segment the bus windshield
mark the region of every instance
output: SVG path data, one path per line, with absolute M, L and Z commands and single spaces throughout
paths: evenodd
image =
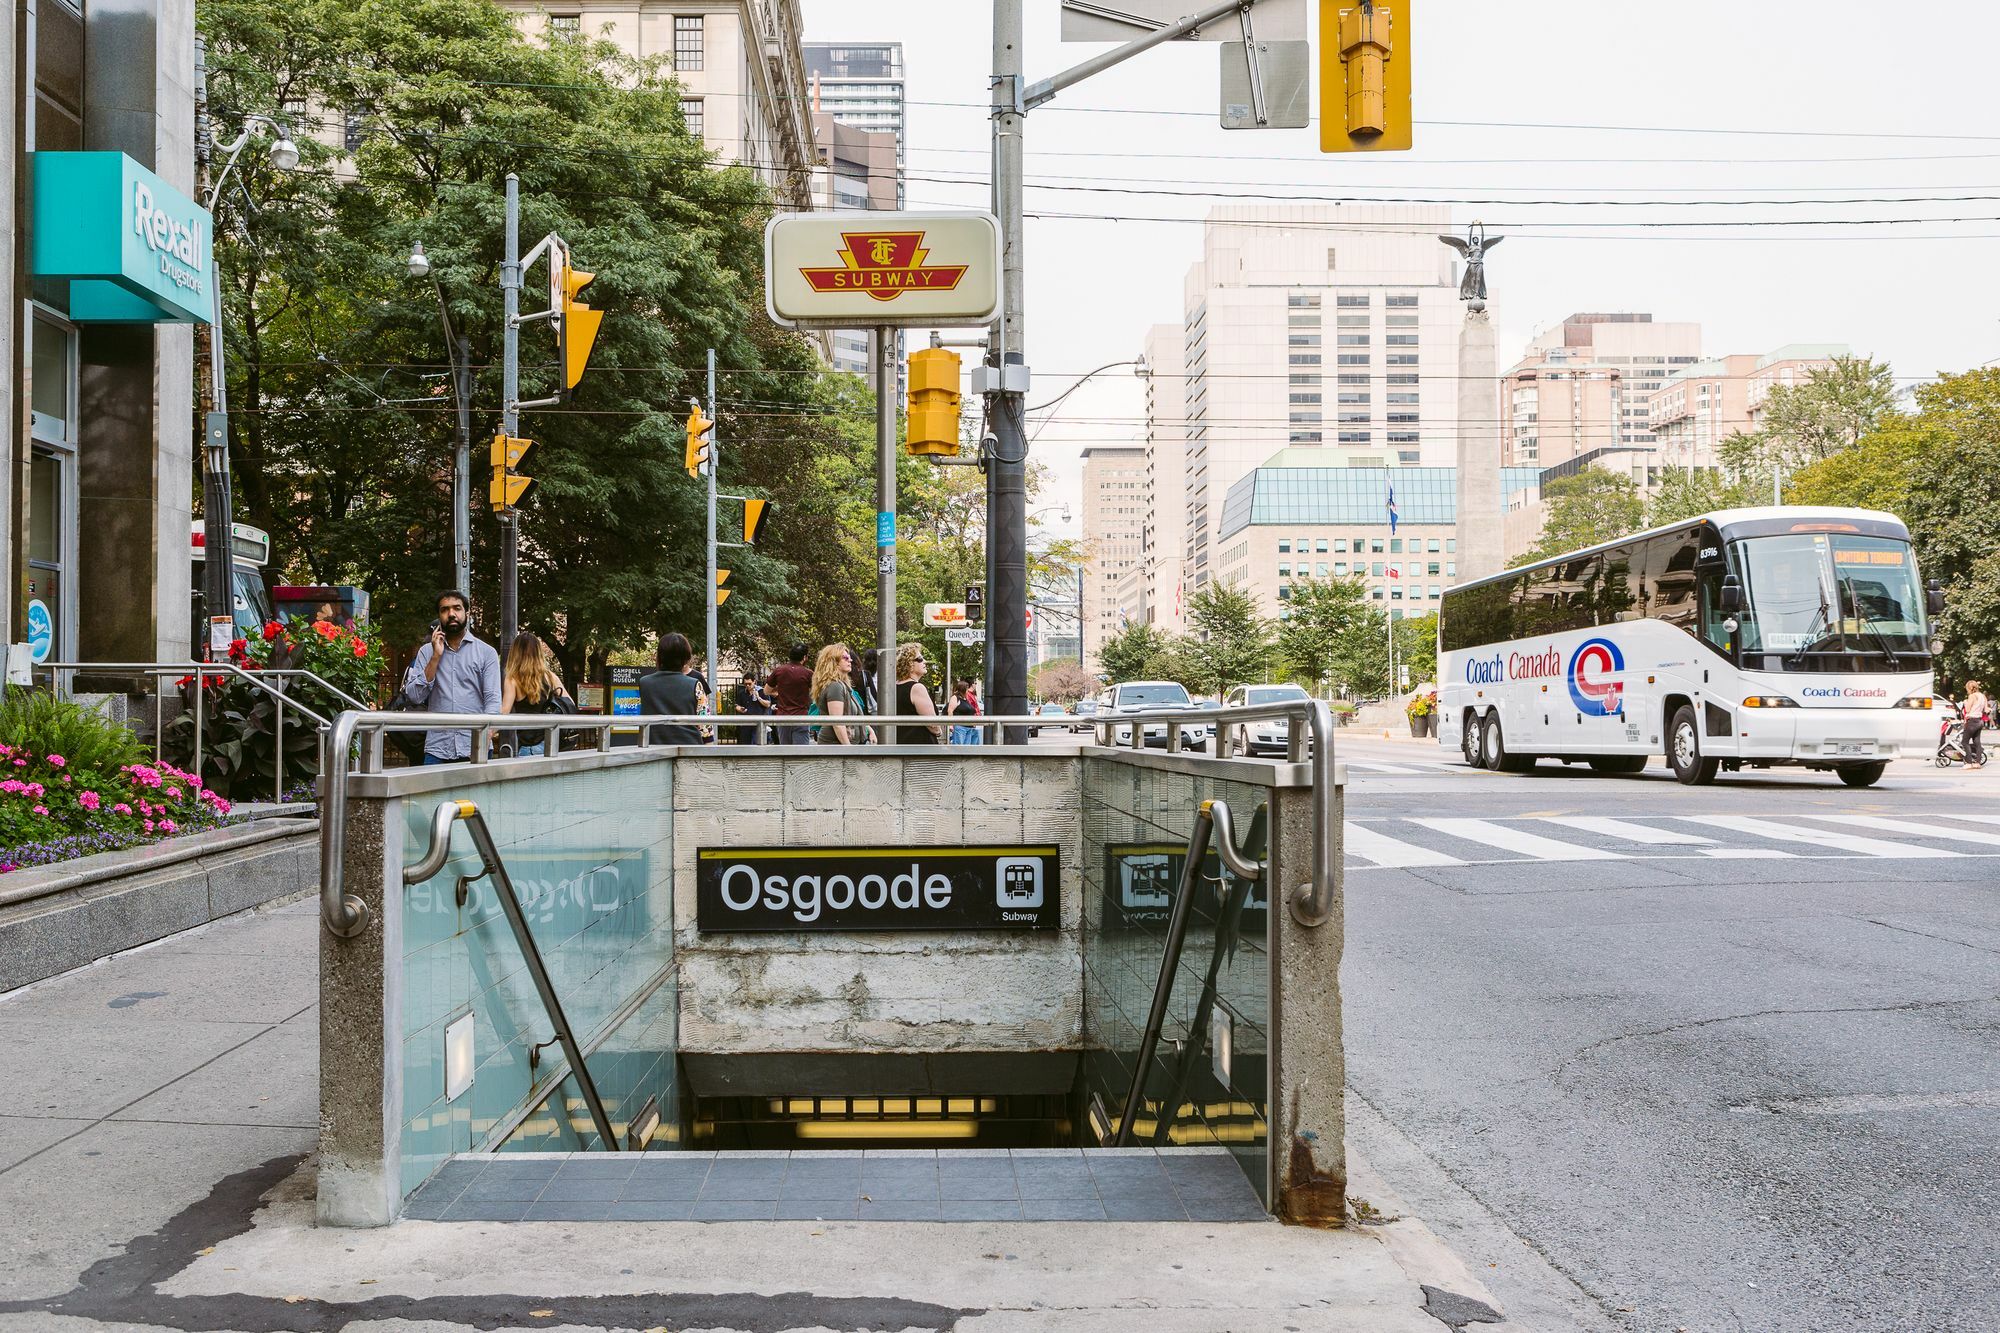
M 1924 592 L 1907 541 L 1838 533 L 1813 533 L 1750 538 L 1735 542 L 1736 563 L 1743 583 L 1747 610 L 1741 618 L 1744 650 L 1791 654 L 1800 660 L 1807 653 L 1920 654 L 1928 652 Z

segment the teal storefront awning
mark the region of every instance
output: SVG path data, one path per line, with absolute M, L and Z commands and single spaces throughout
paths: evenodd
M 38 152 L 34 154 L 31 268 L 34 277 L 69 281 L 69 317 L 77 323 L 208 323 L 213 303 L 212 223 L 209 212 L 131 158 L 119 152 Z

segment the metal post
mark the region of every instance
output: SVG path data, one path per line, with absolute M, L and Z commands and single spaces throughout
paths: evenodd
M 519 177 L 509 172 L 505 184 L 504 247 L 501 280 L 503 295 L 503 402 L 502 433 L 512 438 L 519 435 L 519 344 L 518 317 L 522 271 L 519 258 Z M 518 630 L 518 520 L 512 507 L 502 511 L 501 634 L 497 649 L 504 655 Z
M 717 478 L 719 467 L 719 426 L 710 432 L 709 456 L 706 465 L 706 552 L 707 588 L 705 621 L 707 676 L 711 712 L 719 712 L 717 665 L 718 614 L 720 591 L 717 586 L 718 564 L 717 535 Z M 712 423 L 716 420 L 716 352 L 712 347 L 707 350 L 707 416 Z
M 879 715 L 887 719 L 895 714 L 897 615 L 896 521 L 897 517 L 896 362 L 894 329 L 879 325 L 874 332 L 874 350 L 876 363 L 878 520 L 877 525 L 878 587 L 878 628 L 877 683 Z M 884 729 L 884 742 L 895 740 L 894 730 Z
M 203 592 L 205 613 L 197 627 L 199 642 L 191 646 L 190 656 L 196 661 L 211 661 L 209 618 L 222 613 L 233 617 L 233 561 L 232 498 L 229 472 L 223 336 L 223 289 L 219 270 L 210 265 L 212 322 L 196 326 L 196 338 L 209 363 L 208 382 L 199 386 L 199 404 L 203 413 L 204 468 L 203 505 L 205 534 Z M 208 112 L 206 44 L 197 37 L 196 105 L 197 197 L 205 200 L 209 195 L 213 134 Z
M 470 340 L 461 335 L 455 339 L 453 373 L 456 384 L 457 432 L 453 479 L 453 587 L 464 596 L 470 597 L 470 421 L 469 402 L 471 394 Z
M 988 626 L 989 709 L 997 715 L 1024 715 L 1027 709 L 1026 601 L 1026 458 L 1025 405 L 1022 391 L 1004 388 L 991 395 L 988 416 L 994 439 L 988 471 L 988 543 L 989 561 Z M 1002 312 L 989 362 L 1004 367 L 1025 366 L 1024 307 L 1023 159 L 1025 122 L 1022 0 L 993 0 L 993 186 L 1002 242 Z M 1000 740 L 1022 744 L 1028 739 L 1023 728 L 1009 726 Z

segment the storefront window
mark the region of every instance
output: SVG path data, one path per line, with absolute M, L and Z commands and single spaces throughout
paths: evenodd
M 63 661 L 68 645 L 63 551 L 66 532 L 63 507 L 66 460 L 55 454 L 37 448 L 32 459 L 31 470 L 27 596 L 31 602 L 39 602 L 47 611 L 55 633 L 50 658 Z
M 35 438 L 53 443 L 73 443 L 74 399 L 74 333 L 51 320 L 38 315 L 33 322 L 32 375 L 32 405 Z
M 33 444 L 28 501 L 27 598 L 45 608 L 53 632 L 50 659 L 67 660 L 75 642 L 75 611 L 69 591 L 76 555 L 76 498 L 74 482 L 77 396 L 76 337 L 71 326 L 38 309 L 32 321 L 31 390 Z

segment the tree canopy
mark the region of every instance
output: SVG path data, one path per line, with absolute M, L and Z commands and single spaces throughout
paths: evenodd
M 1541 494 L 1546 506 L 1546 519 L 1540 539 L 1514 562 L 1518 566 L 1555 558 L 1566 553 L 1619 538 L 1638 528 L 1644 520 L 1644 503 L 1633 479 L 1592 466 L 1549 482 Z

